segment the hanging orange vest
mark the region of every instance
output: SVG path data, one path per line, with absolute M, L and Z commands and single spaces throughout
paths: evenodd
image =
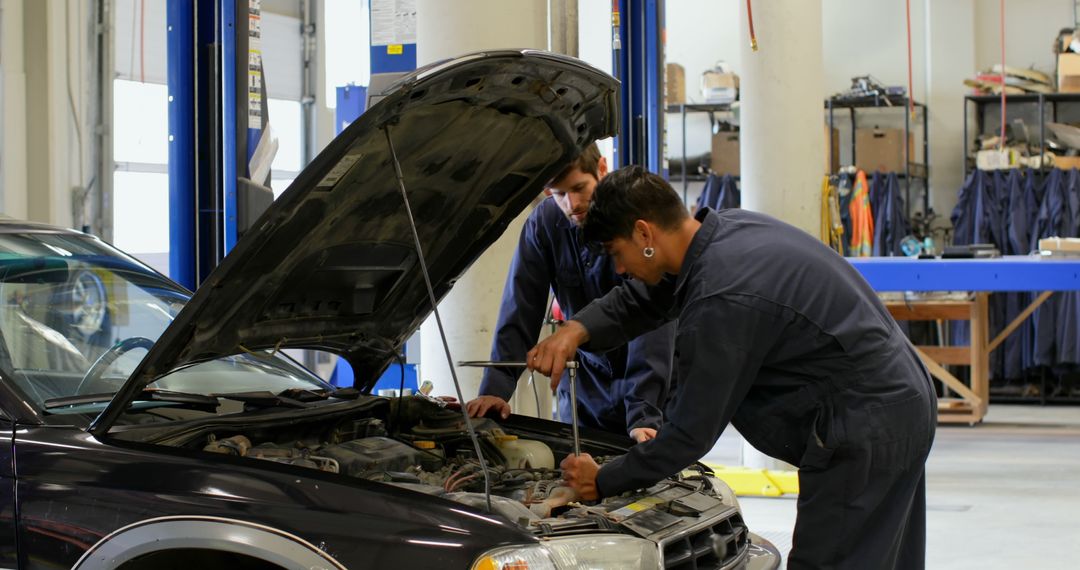
M 850 255 L 854 257 L 868 257 L 872 255 L 874 228 L 874 220 L 870 205 L 869 187 L 866 174 L 863 170 L 859 170 L 856 175 L 852 198 L 849 205 L 849 210 L 852 234 Z

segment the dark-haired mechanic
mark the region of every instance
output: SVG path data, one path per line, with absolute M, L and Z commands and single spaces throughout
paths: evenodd
M 720 211 L 702 209 L 691 219 L 675 191 L 662 179 L 636 166 L 611 173 L 597 188 L 583 229 L 587 238 L 603 243 L 619 269 L 635 278 L 579 312 L 562 328 L 531 351 L 528 359 L 539 372 L 560 374 L 566 357 L 584 343 L 598 351 L 617 346 L 677 318 L 676 355 L 678 382 L 668 418 L 658 436 L 600 467 L 586 454 L 562 461 L 564 478 L 587 500 L 649 486 L 703 457 L 730 421 L 751 444 L 764 453 L 799 466 L 800 495 L 788 568 L 921 568 L 925 566 L 925 463 L 935 434 L 937 401 L 930 377 L 914 349 L 869 285 L 846 260 L 806 232 L 762 214 L 736 209 Z
M 493 361 L 521 361 L 538 339 L 547 313 L 549 290 L 553 291 L 563 313 L 569 317 L 623 282 L 610 256 L 595 248 L 587 247 L 581 236 L 580 225 L 586 214 L 596 185 L 607 173 L 606 161 L 594 143 L 548 184 L 551 196 L 543 200 L 526 221 L 506 282 L 491 352 Z M 662 409 L 667 395 L 673 347 L 674 326 L 665 326 L 604 354 L 580 349 L 574 356 L 579 362 L 576 388 L 579 425 L 630 435 L 639 443 L 654 438 L 662 422 Z M 474 417 L 483 416 L 493 410 L 505 419 L 510 413 L 509 399 L 514 392 L 522 370 L 495 368 L 485 370 L 478 398 L 467 403 L 467 411 Z M 557 395 L 560 420 L 569 423 L 572 417 L 567 374 L 559 376 Z

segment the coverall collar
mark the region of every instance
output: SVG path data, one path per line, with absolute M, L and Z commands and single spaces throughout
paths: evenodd
M 720 221 L 715 211 L 706 207 L 698 210 L 693 217 L 702 224 L 695 234 L 685 255 L 676 281 L 675 294 L 678 295 L 683 287 L 690 269 L 703 252 L 706 247 L 712 240 L 719 228 Z

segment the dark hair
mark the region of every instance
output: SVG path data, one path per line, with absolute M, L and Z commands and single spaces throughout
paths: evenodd
M 572 162 L 558 174 L 547 183 L 546 187 L 551 187 L 557 185 L 575 169 L 579 169 L 586 174 L 590 174 L 599 180 L 599 162 L 601 154 L 597 144 L 593 142 Z
M 638 166 L 631 165 L 616 170 L 600 181 L 594 192 L 591 204 L 583 224 L 584 239 L 590 242 L 606 242 L 616 238 L 631 238 L 635 221 L 641 219 L 656 224 L 665 230 L 674 230 L 689 216 L 687 209 L 674 189 L 661 177 Z

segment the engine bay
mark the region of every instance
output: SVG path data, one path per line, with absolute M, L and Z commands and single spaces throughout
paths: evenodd
M 460 411 L 421 395 L 396 399 L 374 398 L 357 413 L 301 422 L 255 424 L 245 428 L 217 428 L 188 433 L 187 438 L 166 437 L 169 445 L 286 464 L 383 483 L 486 510 L 485 477 Z M 649 488 L 593 502 L 582 502 L 573 489 L 565 485 L 556 463 L 571 452 L 571 442 L 561 434 L 516 428 L 485 418 L 471 419 L 490 478 L 491 510 L 542 538 L 585 533 L 629 533 L 664 543 L 705 533 L 709 549 L 717 550 L 717 540 L 733 553 L 744 551 L 750 540 L 730 489 L 698 464 Z M 582 445 L 602 466 L 624 450 L 613 445 Z

